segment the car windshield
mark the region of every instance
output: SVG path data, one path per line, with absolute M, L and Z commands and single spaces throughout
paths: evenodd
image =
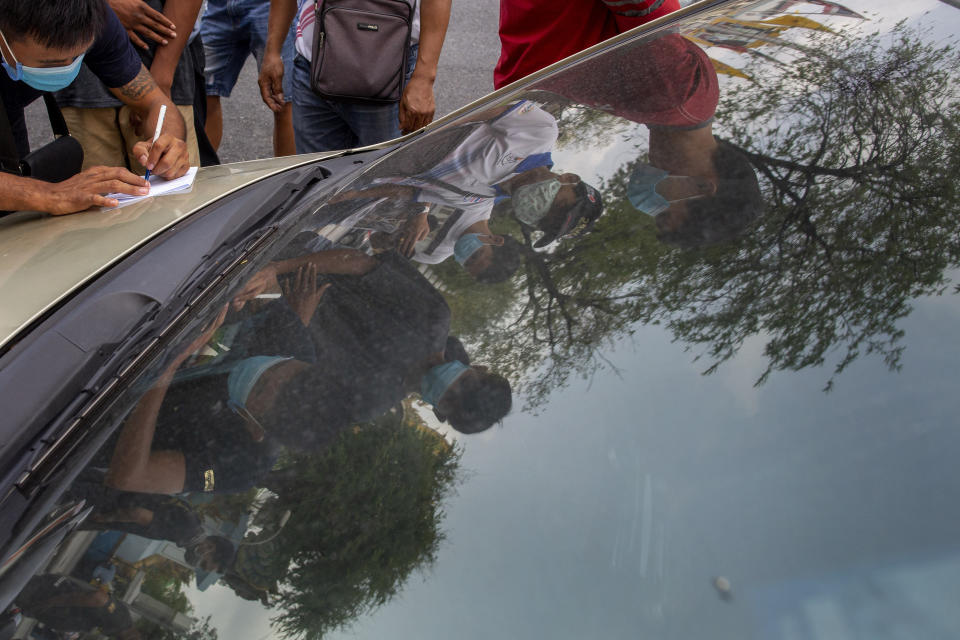
M 89 429 L 100 438 L 76 448 L 84 460 L 50 518 L 81 502 L 90 512 L 14 599 L 26 627 L 116 633 L 133 624 L 147 638 L 533 637 L 540 638 L 950 638 L 958 636 L 960 437 L 956 384 L 958 300 L 954 277 L 960 264 L 957 7 L 937 0 L 911 2 L 762 0 L 690 8 L 683 20 L 633 36 L 504 93 L 376 161 L 350 184 L 301 200 L 284 230 L 183 318 L 176 334 Z

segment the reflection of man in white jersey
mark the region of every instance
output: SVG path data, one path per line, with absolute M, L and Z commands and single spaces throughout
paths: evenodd
M 433 264 L 441 262 L 453 255 L 478 281 L 497 281 L 505 279 L 520 265 L 519 244 L 512 238 L 490 233 L 488 223 L 495 201 L 509 197 L 509 185 L 536 170 L 548 172 L 552 164 L 551 151 L 558 137 L 558 128 L 554 117 L 529 100 L 479 115 L 483 120 L 459 125 L 454 135 L 456 146 L 445 154 L 439 162 L 414 175 L 390 176 L 390 169 L 373 170 L 383 176 L 373 180 L 370 188 L 334 199 L 341 200 L 351 197 L 385 197 L 427 204 L 426 208 L 408 218 L 392 235 L 394 244 L 401 252 L 419 262 Z M 395 158 L 399 166 L 410 166 L 402 152 Z M 429 136 L 418 146 L 439 144 Z M 415 144 L 407 154 L 421 154 Z

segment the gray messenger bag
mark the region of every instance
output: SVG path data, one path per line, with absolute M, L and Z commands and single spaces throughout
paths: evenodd
M 316 13 L 317 19 L 313 40 L 311 70 L 311 87 L 316 94 L 327 99 L 339 101 L 387 104 L 399 101 L 403 92 L 410 37 L 414 14 L 415 0 L 317 0 Z

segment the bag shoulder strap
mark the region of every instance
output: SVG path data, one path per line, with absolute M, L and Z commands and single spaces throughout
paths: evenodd
M 464 214 L 463 209 L 456 209 L 447 219 L 438 231 L 424 252 L 424 253 L 431 256 L 436 249 L 445 239 L 452 228 Z
M 21 174 L 21 158 L 4 103 L 0 99 L 0 167 L 3 171 Z M 56 137 L 69 136 L 69 130 L 62 113 L 52 94 L 44 91 L 43 96 L 52 130 Z
M 412 178 L 434 185 L 460 195 L 467 197 L 488 199 L 494 197 L 488 194 L 481 194 L 462 189 L 448 182 L 426 175 L 421 174 L 421 175 L 412 176 Z
M 43 96 L 52 130 L 55 135 L 59 137 L 69 135 L 69 131 L 66 122 L 60 109 L 55 99 L 52 94 L 44 91 Z
M 0 170 L 12 173 L 20 174 L 20 157 L 12 129 L 3 100 L 0 98 Z

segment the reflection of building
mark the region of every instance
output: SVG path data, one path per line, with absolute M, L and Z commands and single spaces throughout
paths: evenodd
M 69 575 L 85 581 L 90 579 L 90 569 L 95 566 L 113 564 L 129 577 L 122 591 L 117 593 L 117 597 L 128 606 L 135 619 L 143 618 L 174 633 L 185 633 L 197 620 L 140 591 L 149 569 L 163 568 L 172 573 L 188 579 L 193 570 L 184 563 L 182 550 L 169 542 L 150 540 L 136 536 L 110 531 L 79 531 L 70 535 L 42 572 Z M 34 627 L 35 621 L 26 617 L 18 628 L 17 637 L 26 637 Z
M 770 15 L 786 13 L 791 9 L 798 8 L 802 9 L 798 13 L 835 15 L 861 19 L 865 19 L 863 16 L 835 2 L 824 0 L 770 0 L 768 3 L 753 7 L 736 15 L 739 19 L 748 20 L 755 20 L 762 19 Z M 808 5 L 811 10 L 802 12 L 803 5 Z
M 714 46 L 750 55 L 770 57 L 756 49 L 766 45 L 777 44 L 781 35 L 788 30 L 796 28 L 820 31 L 832 31 L 831 29 L 804 15 L 830 15 L 865 20 L 865 17 L 837 3 L 824 0 L 771 0 L 765 4 L 755 5 L 739 13 L 704 23 L 694 30 L 684 35 L 703 48 Z M 717 73 L 735 76 L 746 77 L 740 70 L 725 63 L 713 60 Z M 808 4 L 812 10 L 806 11 L 792 9 L 801 9 Z

